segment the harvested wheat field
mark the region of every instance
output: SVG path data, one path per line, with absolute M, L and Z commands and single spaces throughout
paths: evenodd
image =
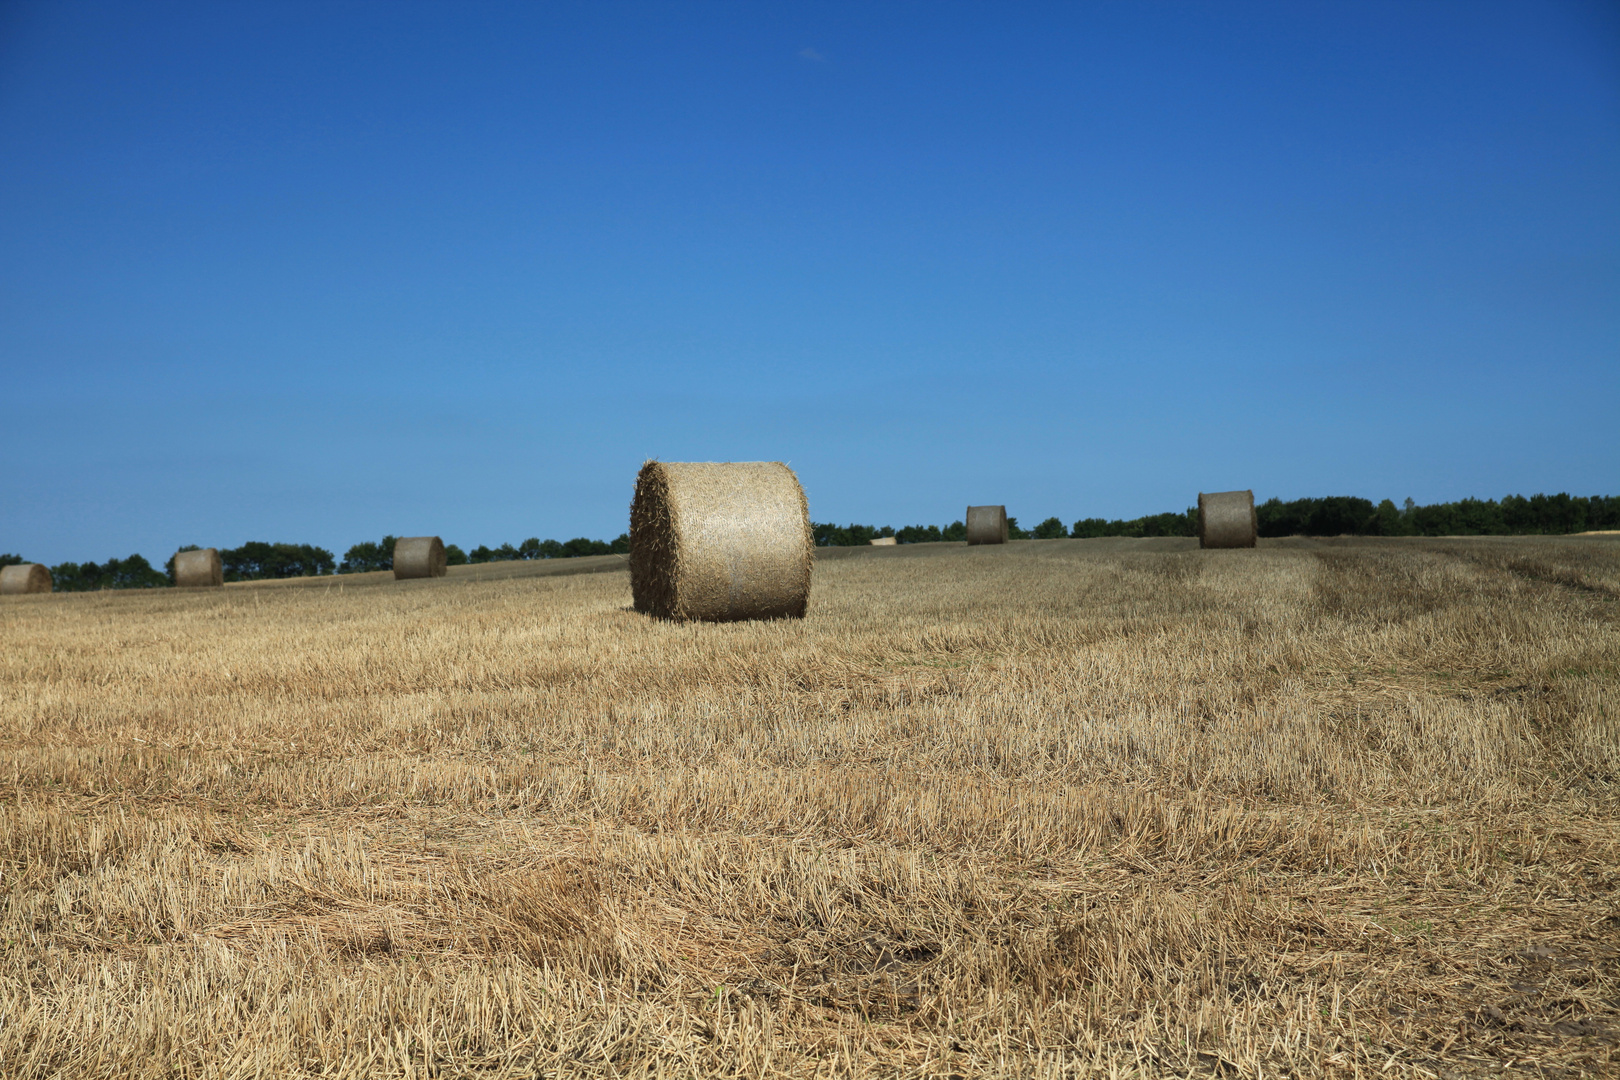
M 819 557 L 806 620 L 682 625 L 635 614 L 622 559 L 590 562 L 591 574 L 456 573 L 436 580 L 10 597 L 0 602 L 0 874 L 0 1073 L 8 1077 L 1061 1076 L 1595 1076 L 1620 1072 L 1620 540 L 1262 541 L 1258 550 L 1196 551 L 1196 541 L 1067 541 L 845 549 Z

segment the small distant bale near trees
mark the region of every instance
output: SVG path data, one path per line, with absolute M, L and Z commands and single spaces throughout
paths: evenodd
M 898 535 L 892 527 L 879 527 L 854 523 L 844 526 L 840 526 L 833 523 L 812 523 L 811 527 L 815 545 L 819 547 L 826 546 L 865 546 L 876 540 L 883 539 Z
M 804 616 L 808 605 L 814 544 L 805 496 L 795 473 L 781 462 L 683 463 L 648 461 L 638 473 L 631 511 L 630 566 L 635 610 L 676 620 L 726 621 Z
M 173 558 L 173 578 L 176 586 L 186 588 L 219 587 L 224 584 L 224 569 L 222 557 L 216 548 L 189 548 L 178 551 Z
M 392 563 L 395 580 L 444 577 L 446 573 L 447 561 L 446 550 L 439 536 L 399 538 L 394 545 Z
M 1009 541 L 1009 524 L 1004 505 L 987 505 L 985 506 L 968 506 L 966 513 L 966 542 L 970 545 L 1003 544 Z
M 52 577 L 49 571 L 44 565 L 36 563 L 14 563 L 0 568 L 0 595 L 19 595 L 35 593 L 48 593 L 52 591 Z
M 1201 548 L 1251 548 L 1256 546 L 1258 527 L 1252 490 L 1212 493 L 1198 493 L 1198 534 Z
M 895 546 L 898 542 L 895 536 L 881 536 L 869 539 L 868 544 L 872 546 Z

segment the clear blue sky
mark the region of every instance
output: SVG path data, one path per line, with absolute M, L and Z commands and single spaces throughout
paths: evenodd
M 0 3 L 0 548 L 50 563 L 266 539 L 346 546 L 384 534 L 438 533 L 459 545 L 619 534 L 642 460 L 782 459 L 799 470 L 816 520 L 948 524 L 970 503 L 1003 502 L 1021 520 L 1130 517 L 1191 505 L 1198 491 L 1252 486 L 1258 497 L 1348 494 L 1428 501 L 1521 492 L 1620 493 L 1620 8 L 1612 3 L 807 4 Z

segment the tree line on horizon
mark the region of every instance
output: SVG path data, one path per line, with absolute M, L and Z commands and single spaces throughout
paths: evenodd
M 1347 495 L 1284 501 L 1275 497 L 1255 506 L 1260 536 L 1271 538 L 1295 535 L 1332 536 L 1564 535 L 1595 530 L 1620 529 L 1620 497 L 1559 495 L 1507 496 L 1500 500 L 1467 499 L 1421 506 L 1408 497 L 1400 508 L 1388 499 L 1377 502 Z M 254 541 L 220 552 L 226 582 L 355 573 L 391 569 L 396 536 L 354 544 L 339 562 L 331 552 L 315 545 Z M 1013 517 L 1008 518 L 1010 539 L 1196 536 L 1197 508 L 1127 519 L 1081 518 L 1068 527 L 1055 515 L 1026 530 Z M 167 587 L 174 585 L 174 557 L 160 570 L 138 553 L 102 564 L 66 562 L 50 567 L 54 592 Z M 446 545 L 447 565 L 629 553 L 628 533 L 609 541 L 578 538 L 563 542 L 530 538 L 517 545 L 479 546 L 467 553 L 454 544 Z M 948 525 L 875 526 L 855 524 L 811 523 L 816 546 L 861 546 L 877 538 L 893 537 L 901 544 L 966 540 L 965 523 L 956 520 Z M 31 561 L 15 554 L 0 554 L 0 567 Z
M 1467 499 L 1421 506 L 1408 497 L 1401 508 L 1387 498 L 1375 505 L 1371 500 L 1348 495 L 1285 501 L 1275 497 L 1255 506 L 1259 536 L 1271 538 L 1295 535 L 1332 536 L 1565 535 L 1593 530 L 1620 529 L 1620 496 L 1582 496 L 1560 495 L 1506 496 L 1500 500 Z M 1182 512 L 1168 512 L 1129 519 L 1084 518 L 1066 527 L 1060 518 L 1049 517 L 1028 531 L 1017 526 L 1017 518 L 1009 517 L 1009 539 L 1197 536 L 1197 511 L 1195 506 Z M 913 525 L 898 529 L 889 526 L 814 524 L 817 546 L 865 545 L 875 538 L 893 537 L 900 543 L 966 540 L 965 523 L 957 521 L 946 527 Z
M 255 541 L 220 551 L 224 581 L 231 582 L 332 575 L 392 569 L 396 537 L 388 534 L 379 541 L 365 541 L 352 546 L 339 563 L 332 552 L 316 545 Z M 162 569 L 155 568 L 139 553 L 100 564 L 65 562 L 49 567 L 55 592 L 172 587 L 175 583 L 175 559 L 172 555 Z M 506 543 L 494 548 L 481 545 L 468 553 L 454 544 L 446 545 L 446 565 L 546 558 L 562 558 L 629 552 L 628 533 L 610 541 L 577 538 L 563 542 L 531 538 L 517 545 Z M 2 554 L 0 566 L 30 562 L 18 554 Z M 178 551 L 199 550 L 199 545 L 183 545 Z

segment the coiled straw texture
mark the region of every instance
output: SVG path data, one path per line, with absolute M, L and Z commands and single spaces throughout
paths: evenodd
M 0 568 L 0 595 L 17 595 L 33 593 L 49 593 L 52 589 L 52 578 L 48 570 L 43 564 L 27 563 Z
M 968 506 L 966 514 L 966 535 L 968 545 L 1003 544 L 1008 542 L 1009 532 L 1005 505 L 989 505 L 987 506 Z
M 676 620 L 726 621 L 805 616 L 815 551 L 806 498 L 794 472 L 780 462 L 680 463 L 648 461 L 638 475 L 631 511 L 630 566 L 635 610 Z
M 446 553 L 441 539 L 437 536 L 402 538 L 396 541 L 393 557 L 393 570 L 395 580 L 444 577 L 447 571 Z
M 1252 490 L 1214 493 L 1200 493 L 1198 497 L 1198 533 L 1201 548 L 1251 548 L 1257 546 L 1257 520 Z
M 221 557 L 217 549 L 208 548 L 197 550 L 178 552 L 175 557 L 175 579 L 177 587 L 218 587 L 223 585 L 223 569 Z

